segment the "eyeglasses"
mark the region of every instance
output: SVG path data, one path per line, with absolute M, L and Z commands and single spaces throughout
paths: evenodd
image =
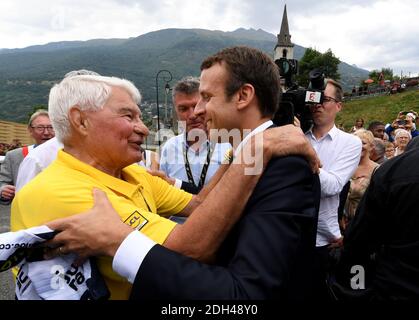
M 334 101 L 336 103 L 340 102 L 336 99 L 332 97 L 326 96 L 324 96 L 323 99 L 323 103 L 328 103 L 332 101 Z
M 46 130 L 50 132 L 53 132 L 54 130 L 55 129 L 51 126 L 44 126 L 41 125 L 37 126 L 31 126 L 31 128 L 40 133 L 44 132 Z

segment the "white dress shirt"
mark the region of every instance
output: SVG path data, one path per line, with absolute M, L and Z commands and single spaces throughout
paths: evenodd
M 127 279 L 130 283 L 134 282 L 137 273 L 144 259 L 148 253 L 156 243 L 138 231 L 132 231 L 125 239 L 118 248 L 113 260 L 113 270 Z M 263 131 L 274 123 L 271 121 L 267 121 L 248 134 L 238 146 L 236 152 L 241 149 L 243 145 L 250 137 L 259 132 Z
M 26 157 L 25 157 L 20 165 L 17 178 L 16 185 L 16 192 L 20 190 L 20 189 L 48 166 L 51 162 L 55 160 L 58 152 L 64 146 L 59 142 L 56 137 L 54 137 L 30 151 Z
M 242 148 L 250 138 L 260 132 L 264 131 L 268 128 L 273 125 L 273 121 L 269 120 L 260 125 L 254 129 L 247 135 L 244 138 L 241 142 L 237 147 L 234 153 L 235 158 L 239 152 L 240 152 Z
M 355 171 L 359 164 L 362 148 L 362 142 L 358 137 L 340 130 L 335 126 L 324 136 L 317 140 L 311 130 L 306 135 L 321 161 L 322 165 L 320 172 L 321 195 L 316 242 L 316 246 L 324 246 L 341 237 L 338 219 L 339 194 L 343 188 Z

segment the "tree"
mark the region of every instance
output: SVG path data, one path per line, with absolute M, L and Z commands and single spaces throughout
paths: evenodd
M 321 68 L 326 77 L 338 80 L 340 79 L 340 75 L 338 71 L 340 60 L 336 57 L 334 55 L 330 48 L 323 54 L 316 50 L 311 48 L 308 48 L 299 63 L 299 74 L 297 77 L 298 83 L 302 86 L 306 87 L 309 83 L 309 72 L 314 69 Z
M 375 83 L 378 83 L 379 81 L 380 74 L 383 73 L 384 79 L 385 80 L 393 80 L 393 70 L 389 68 L 382 68 L 381 70 L 375 69 L 377 70 L 372 70 L 369 74 L 369 78 L 374 80 Z

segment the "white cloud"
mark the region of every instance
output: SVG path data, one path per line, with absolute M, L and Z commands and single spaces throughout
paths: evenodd
M 1 0 L 0 5 L 0 48 L 12 48 L 68 40 L 85 40 L 97 38 L 123 38 L 134 37 L 148 32 L 166 28 L 203 28 L 213 30 L 231 31 L 239 27 L 252 28 L 261 28 L 274 34 L 279 32 L 282 16 L 284 0 L 193 0 L 72 0 L 39 1 L 25 0 Z M 395 68 L 395 73 L 403 72 L 419 73 L 419 20 L 416 15 L 419 10 L 419 0 L 402 1 L 392 0 L 376 0 L 372 1 L 354 0 L 338 2 L 334 0 L 313 1 L 309 0 L 294 0 L 287 3 L 289 23 L 293 42 L 306 47 L 310 46 L 322 51 L 330 49 L 342 60 L 369 69 L 385 67 Z

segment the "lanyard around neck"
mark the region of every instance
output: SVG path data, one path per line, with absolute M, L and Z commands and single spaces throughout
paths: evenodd
M 207 154 L 206 161 L 202 169 L 199 182 L 197 187 L 201 189 L 204 184 L 211 157 L 213 151 L 211 147 L 211 145 L 207 140 Z M 183 152 L 185 165 L 185 169 L 188 177 L 188 182 L 196 186 L 195 182 L 193 178 L 192 171 L 189 164 L 187 147 L 185 146 L 184 145 Z

